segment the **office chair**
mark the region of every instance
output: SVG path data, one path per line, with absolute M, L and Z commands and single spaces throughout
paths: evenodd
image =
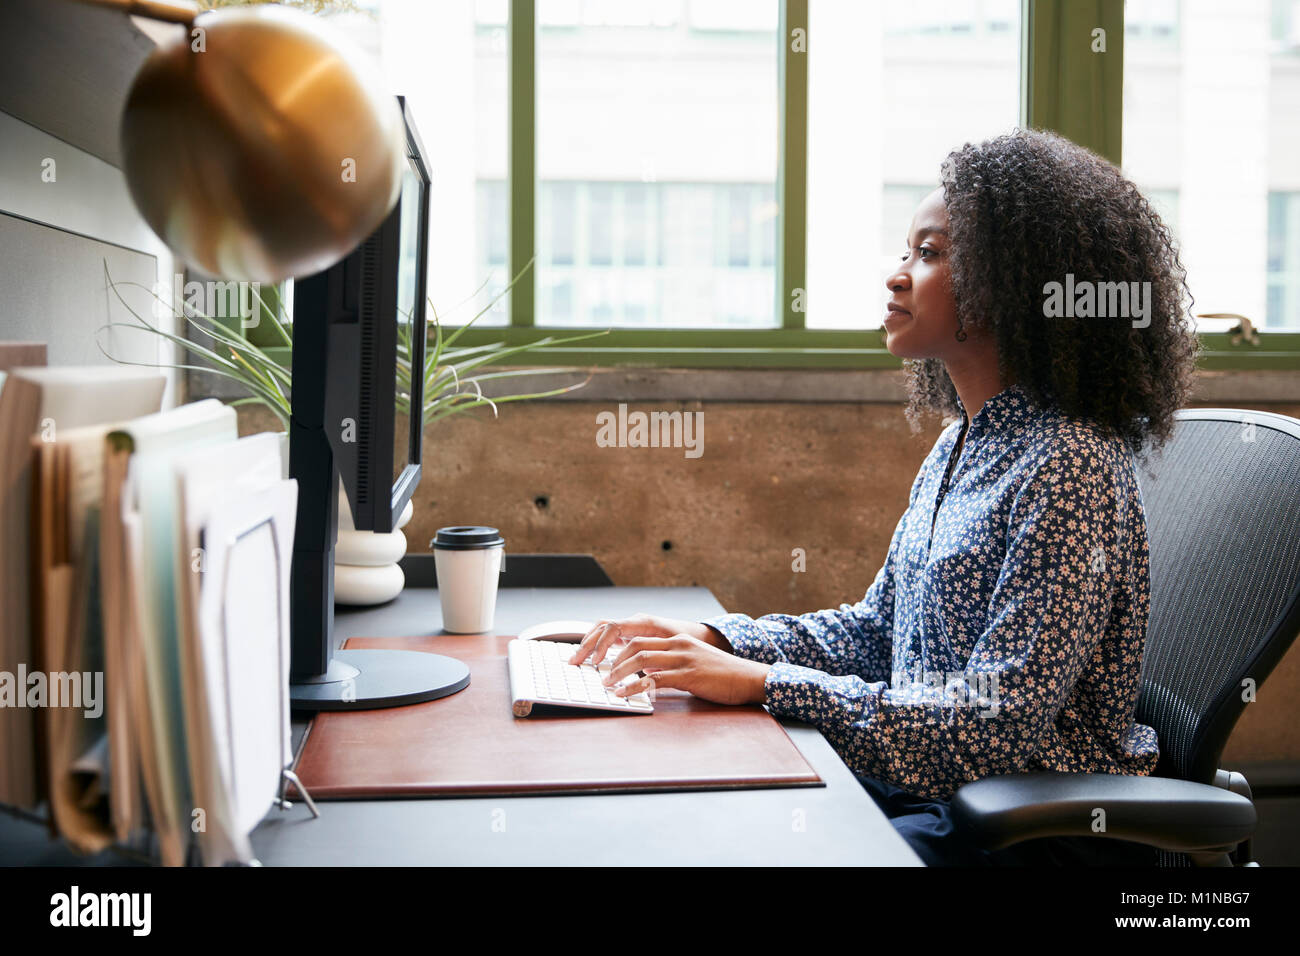
M 1218 768 L 1223 749 L 1237 720 L 1300 631 L 1300 420 L 1272 413 L 1225 409 L 1187 409 L 1177 412 L 1174 432 L 1162 455 L 1138 470 L 1149 534 L 1151 590 L 1149 622 L 1135 719 L 1157 730 L 1161 759 L 1152 777 L 1034 771 L 986 778 L 961 786 L 951 801 L 956 828 L 983 847 L 996 850 L 1032 838 L 1066 836 L 1127 840 L 1158 848 L 1159 866 L 1252 866 L 1250 840 L 1257 820 L 1249 785 L 1243 775 Z M 1093 832 L 1095 809 L 1104 809 L 1105 833 Z M 1264 706 L 1287 706 L 1263 694 Z

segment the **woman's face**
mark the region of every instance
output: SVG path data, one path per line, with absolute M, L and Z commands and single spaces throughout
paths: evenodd
M 907 249 L 898 267 L 885 281 L 891 293 L 883 320 L 886 347 L 896 357 L 914 359 L 932 358 L 947 359 L 963 344 L 955 339 L 958 321 L 950 284 L 948 217 L 941 189 L 936 189 L 923 199 L 915 212 L 907 238 Z

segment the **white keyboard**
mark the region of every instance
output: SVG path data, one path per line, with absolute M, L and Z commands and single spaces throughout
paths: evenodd
M 648 714 L 653 712 L 653 703 L 645 692 L 625 697 L 615 696 L 613 687 L 607 688 L 601 683 L 612 668 L 614 655 L 608 654 L 598 667 L 593 667 L 589 660 L 578 666 L 567 663 L 578 646 L 574 643 L 515 639 L 507 644 L 513 714 L 518 717 L 527 717 L 536 704 L 625 713 Z M 634 674 L 623 683 L 639 679 Z

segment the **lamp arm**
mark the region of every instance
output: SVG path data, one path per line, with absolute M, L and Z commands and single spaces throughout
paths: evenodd
M 191 3 L 180 0 L 76 0 L 76 2 L 115 9 L 127 14 L 165 22 L 190 25 L 201 11 Z

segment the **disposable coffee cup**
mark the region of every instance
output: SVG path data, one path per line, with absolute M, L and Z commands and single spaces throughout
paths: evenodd
M 434 552 L 444 631 L 462 634 L 482 633 L 493 629 L 499 576 L 505 569 L 504 539 L 495 528 L 483 526 L 458 526 L 439 529 L 430 544 Z

